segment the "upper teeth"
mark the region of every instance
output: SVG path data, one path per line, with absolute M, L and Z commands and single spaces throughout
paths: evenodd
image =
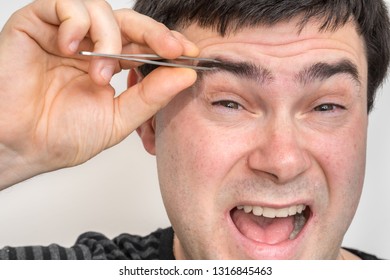
M 239 210 L 244 210 L 246 214 L 247 213 L 252 213 L 257 216 L 263 216 L 267 218 L 284 217 L 293 216 L 297 214 L 297 213 L 300 214 L 306 209 L 306 205 L 294 205 L 296 206 L 291 206 L 286 208 L 278 209 L 271 208 L 267 207 L 255 206 L 237 206 L 238 211 Z

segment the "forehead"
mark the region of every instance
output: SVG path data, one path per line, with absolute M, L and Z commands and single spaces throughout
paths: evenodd
M 219 35 L 216 31 L 202 28 L 194 24 L 183 30 L 180 31 L 191 40 L 196 43 L 201 50 L 201 56 L 206 57 L 219 57 L 222 55 L 225 57 L 249 59 L 256 63 L 257 58 L 271 67 L 284 65 L 285 68 L 292 68 L 287 62 L 306 64 L 312 61 L 319 61 L 332 62 L 343 59 L 347 59 L 356 64 L 362 78 L 367 75 L 367 65 L 363 38 L 358 34 L 354 23 L 350 22 L 336 30 L 319 31 L 320 22 L 310 21 L 301 31 L 298 25 L 299 19 L 287 21 L 270 26 L 263 26 L 246 28 L 234 33 L 229 34 L 223 37 Z

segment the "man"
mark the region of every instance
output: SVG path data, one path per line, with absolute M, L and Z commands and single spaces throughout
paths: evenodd
M 355 213 L 363 186 L 368 115 L 372 107 L 376 90 L 386 76 L 389 58 L 389 19 L 383 1 L 330 1 L 318 3 L 314 1 L 153 1 L 141 0 L 136 3 L 135 10 L 162 22 L 164 26 L 145 16 L 126 10 L 114 12 L 102 1 L 57 1 L 41 0 L 33 3 L 11 18 L 0 37 L 1 58 L 0 65 L 10 72 L 0 71 L 1 89 L 0 127 L 4 132 L 0 137 L 2 187 L 7 187 L 37 174 L 82 163 L 107 148 L 115 145 L 136 129 L 147 151 L 156 156 L 162 195 L 173 229 L 159 230 L 144 238 L 123 235 L 112 241 L 99 234 L 89 233 L 81 236 L 75 246 L 67 249 L 54 245 L 47 247 L 4 248 L 0 253 L 0 258 L 113 258 L 240 259 L 342 259 L 375 258 L 364 253 L 339 248 Z M 88 60 L 74 55 L 79 49 L 115 53 L 154 52 L 170 60 L 180 55 L 198 56 L 217 59 L 219 63 L 201 63 L 213 69 L 196 73 L 191 70 L 141 67 L 139 71 L 130 71 L 127 91 L 114 100 L 112 89 L 107 85 L 114 72 L 136 66 L 107 59 Z M 27 80 L 18 81 L 14 73 L 24 74 Z M 24 110 L 15 110 L 15 103 Z M 58 47 L 52 43 L 58 39 Z

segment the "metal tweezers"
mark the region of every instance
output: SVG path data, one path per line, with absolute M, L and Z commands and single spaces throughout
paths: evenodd
M 216 63 L 220 62 L 218 60 L 203 58 L 190 57 L 186 56 L 181 56 L 171 61 L 178 61 L 178 60 L 186 62 L 185 64 L 172 62 L 162 61 L 164 58 L 154 54 L 124 54 L 118 55 L 99 53 L 86 51 L 82 51 L 78 53 L 81 54 L 79 55 L 100 57 L 117 59 L 131 61 L 140 63 L 157 65 L 161 66 L 183 68 L 189 68 L 189 69 L 205 71 L 214 69 L 214 67 L 208 67 L 198 66 L 190 64 L 191 62 L 198 61 L 203 61 Z

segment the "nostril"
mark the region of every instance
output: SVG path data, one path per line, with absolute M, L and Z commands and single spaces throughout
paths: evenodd
M 310 157 L 305 149 L 294 139 L 283 141 L 278 138 L 276 141 L 273 136 L 271 139 L 266 140 L 262 143 L 259 143 L 250 153 L 247 158 L 248 168 L 257 174 L 261 174 L 277 184 L 282 184 L 295 179 L 309 169 L 312 163 Z

